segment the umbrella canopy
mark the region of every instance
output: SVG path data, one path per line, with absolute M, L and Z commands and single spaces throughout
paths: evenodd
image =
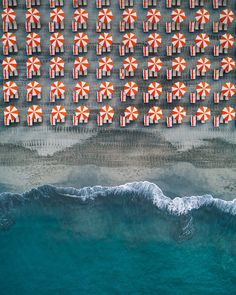
M 63 82 L 59 81 L 56 81 L 52 83 L 51 86 L 51 93 L 54 95 L 58 96 L 62 96 L 65 92 L 66 88 Z
M 172 94 L 175 96 L 180 97 L 184 96 L 184 95 L 186 92 L 186 85 L 182 82 L 177 82 L 173 84 L 172 87 Z
M 209 12 L 206 9 L 202 8 L 196 11 L 195 19 L 197 23 L 198 22 L 200 24 L 205 24 L 209 22 L 210 16 Z
M 88 95 L 88 94 L 90 90 L 89 85 L 88 83 L 83 81 L 80 81 L 76 83 L 75 89 L 76 93 L 80 96 L 83 96 Z
M 124 111 L 125 119 L 129 121 L 135 121 L 138 117 L 139 113 L 136 107 L 132 106 L 128 106 Z
M 43 116 L 41 107 L 38 105 L 33 105 L 29 107 L 27 113 L 28 117 L 29 117 L 33 120 L 37 120 L 42 118 L 42 116 Z
M 130 33 L 126 33 L 122 38 L 122 42 L 125 47 L 132 48 L 137 44 L 137 38 L 135 34 L 128 32 Z
M 37 72 L 40 68 L 41 66 L 41 62 L 38 58 L 33 56 L 33 57 L 28 58 L 26 64 L 28 72 L 29 71 Z
M 16 36 L 12 33 L 4 33 L 2 37 L 2 42 L 4 47 L 11 47 L 15 45 L 16 43 Z
M 105 81 L 101 83 L 100 86 L 100 90 L 99 90 L 101 94 L 105 96 L 109 96 L 113 94 L 114 90 L 114 88 L 113 83 L 106 81 Z
M 41 41 L 41 39 L 39 35 L 33 32 L 31 33 L 29 33 L 26 38 L 26 40 L 25 40 L 27 45 L 31 47 L 36 47 L 40 45 Z
M 227 33 L 223 35 L 220 38 L 220 46 L 223 48 L 231 48 L 233 46 L 234 42 L 234 38 L 231 34 Z
M 11 81 L 9 81 L 5 83 L 4 82 L 3 89 L 4 94 L 8 95 L 9 96 L 15 95 L 18 91 L 18 87 L 15 82 Z
M 8 119 L 11 120 L 15 120 L 17 119 L 19 115 L 19 111 L 18 110 L 15 106 L 11 105 L 7 106 L 4 110 L 4 116 L 8 121 Z
M 222 94 L 228 98 L 230 98 L 234 95 L 236 90 L 235 85 L 231 82 L 227 82 L 223 84 L 221 91 Z
M 222 59 L 220 65 L 221 63 L 221 66 L 226 73 L 227 71 L 227 73 L 233 70 L 234 70 L 235 66 L 235 60 L 233 58 L 229 57 L 226 57 Z
M 234 18 L 234 14 L 233 11 L 227 8 L 227 9 L 222 10 L 220 14 L 220 21 L 221 23 L 229 25 L 229 24 L 233 22 Z
M 61 58 L 57 56 L 53 58 L 50 61 L 50 66 L 51 70 L 56 71 L 62 71 L 64 68 L 64 60 Z
M 99 62 L 99 70 L 100 68 L 103 72 L 104 71 L 108 72 L 112 70 L 113 66 L 113 62 L 111 58 L 109 57 L 104 57 L 100 59 Z
M 197 120 L 201 121 L 205 121 L 209 119 L 210 119 L 211 115 L 211 112 L 209 108 L 205 106 L 200 106 L 197 110 L 196 114 L 197 118 Z
M 178 72 L 180 72 L 184 71 L 184 70 L 186 67 L 186 63 L 185 59 L 181 57 L 176 57 L 178 58 L 174 58 L 172 61 L 172 69 Z
M 15 21 L 16 15 L 15 11 L 14 10 L 10 8 L 7 8 L 3 10 L 2 13 L 2 19 L 4 22 L 11 23 L 14 21 Z
M 54 106 L 51 112 L 51 114 L 53 118 L 54 119 L 58 121 L 59 121 L 65 118 L 67 114 L 67 113 L 64 107 L 60 105 L 55 105 L 57 106 Z
M 101 47 L 106 48 L 110 47 L 112 45 L 113 39 L 111 34 L 109 33 L 103 32 L 105 33 L 101 33 L 98 38 L 98 43 Z
M 224 108 L 223 109 L 221 113 L 221 117 L 222 115 L 223 120 L 229 122 L 235 119 L 235 109 L 229 106 L 227 106 Z
M 3 70 L 7 71 L 9 73 L 14 71 L 14 69 L 15 71 L 17 67 L 17 63 L 15 59 L 11 57 L 7 57 L 3 59 L 2 66 Z
M 137 19 L 137 14 L 135 10 L 131 8 L 128 8 L 124 10 L 122 17 L 124 22 L 126 22 L 128 24 L 134 23 Z
M 207 83 L 205 82 L 201 82 L 197 84 L 196 89 L 197 94 L 201 96 L 205 96 L 204 97 L 209 95 L 211 90 L 211 86 Z
M 88 14 L 87 10 L 86 10 L 82 8 L 77 8 L 79 9 L 76 9 L 73 16 L 75 21 L 78 23 L 81 23 L 82 24 L 87 22 L 88 18 Z
M 180 122 L 181 121 L 186 117 L 186 110 L 181 106 L 176 106 L 172 111 L 172 115 L 173 119 Z
M 195 39 L 195 42 L 196 46 L 202 49 L 207 47 L 209 45 L 210 41 L 210 39 L 208 35 L 204 33 L 200 33 L 200 35 L 199 33 Z
M 156 121 L 160 120 L 162 118 L 163 114 L 161 108 L 158 106 L 154 106 L 150 108 L 148 112 L 148 116 L 149 116 L 151 120 Z
M 178 23 L 182 23 L 184 21 L 185 17 L 185 13 L 183 9 L 174 9 L 171 13 L 171 17 L 172 21 Z
M 198 59 L 196 63 L 196 67 L 198 71 L 202 72 L 206 72 L 209 71 L 210 67 L 211 67 L 211 63 L 210 60 L 204 57 L 203 57 L 199 59 Z
M 51 9 L 50 16 L 51 19 L 53 21 L 51 22 L 60 23 L 64 20 L 65 16 L 64 11 L 60 8 L 56 8 L 52 10 Z
M 75 115 L 79 121 L 82 120 L 82 121 L 87 120 L 88 120 L 90 114 L 90 110 L 85 106 L 81 105 L 82 106 L 77 107 L 75 111 Z
M 74 45 L 75 45 L 82 48 L 88 45 L 89 40 L 87 34 L 83 33 L 84 32 L 81 32 L 77 33 L 74 37 Z
M 155 82 L 151 82 L 148 86 L 148 92 L 151 96 L 156 97 L 160 96 L 162 93 L 162 85 L 159 83 Z
M 133 57 L 127 57 L 123 62 L 124 69 L 129 72 L 133 72 L 137 69 L 138 65 L 137 59 L 136 59 Z
M 176 48 L 180 48 L 184 47 L 186 41 L 185 36 L 181 33 L 177 33 L 173 35 L 172 38 L 172 45 Z
M 110 23 L 113 18 L 113 14 L 111 10 L 107 8 L 100 10 L 98 14 L 98 17 L 99 21 L 105 24 L 106 24 Z
M 149 10 L 148 10 L 146 18 L 147 21 L 153 24 L 154 24 L 158 23 L 161 19 L 161 14 L 159 10 L 157 9 L 151 9 Z
M 137 94 L 138 90 L 138 86 L 135 82 L 131 81 L 127 82 L 124 86 L 124 93 L 128 96 L 133 96 Z
M 52 35 L 51 33 L 50 40 L 50 45 L 56 48 L 58 48 L 62 46 L 63 46 L 64 42 L 64 36 L 60 33 L 53 33 Z
M 101 116 L 103 120 L 111 120 L 113 118 L 114 114 L 114 109 L 110 106 L 108 105 L 103 106 L 99 111 L 100 115 Z
M 41 86 L 38 82 L 34 81 L 33 81 L 29 83 L 28 84 L 26 90 L 27 88 L 27 94 L 30 95 L 35 96 L 40 94 L 41 92 Z
M 148 69 L 153 72 L 157 72 L 161 70 L 163 63 L 160 59 L 161 58 L 155 57 L 153 57 L 149 59 L 148 62 Z
M 147 41 L 147 42 L 150 47 L 156 48 L 160 46 L 162 41 L 161 35 L 156 33 L 152 33 L 148 36 Z
M 83 72 L 88 69 L 89 65 L 89 63 L 87 59 L 87 58 L 81 56 L 77 58 L 76 58 L 74 62 L 74 69 L 75 69 L 80 72 Z
M 31 8 L 27 10 L 25 14 L 26 20 L 27 22 L 32 23 L 38 23 L 40 19 L 40 12 L 35 8 Z

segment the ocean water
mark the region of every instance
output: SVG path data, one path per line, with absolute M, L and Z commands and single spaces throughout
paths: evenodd
M 80 189 L 43 186 L 23 194 L 14 194 L 4 193 L 0 195 L 0 295 L 28 295 L 64 294 L 68 295 L 143 294 L 236 294 L 236 201 L 228 202 L 208 196 L 192 196 L 172 199 L 167 196 L 154 184 L 146 182 L 139 182 L 111 188 L 97 187 Z

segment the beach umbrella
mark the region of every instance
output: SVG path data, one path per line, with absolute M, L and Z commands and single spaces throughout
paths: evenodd
M 128 24 L 134 23 L 137 19 L 137 14 L 135 10 L 131 8 L 128 8 L 124 10 L 122 17 L 124 22 L 126 22 Z
M 160 96 L 162 93 L 162 85 L 159 83 L 155 82 L 151 82 L 148 86 L 148 92 L 151 96 L 156 97 Z
M 40 12 L 35 8 L 31 8 L 27 10 L 25 14 L 26 20 L 27 22 L 32 23 L 38 23 L 40 19 Z
M 197 23 L 198 22 L 200 24 L 205 24 L 209 22 L 210 16 L 209 12 L 206 9 L 202 8 L 196 11 L 195 19 Z
M 199 59 L 198 59 L 196 63 L 196 67 L 199 72 L 205 72 L 209 71 L 210 67 L 211 67 L 211 63 L 210 60 L 204 57 L 203 57 Z
M 7 81 L 9 82 L 5 82 L 3 86 L 3 90 L 4 94 L 8 96 L 12 96 L 16 94 L 18 91 L 18 87 L 16 83 L 12 81 Z
M 15 45 L 16 43 L 16 36 L 12 33 L 4 33 L 2 37 L 2 43 L 4 47 L 11 47 Z
M 161 35 L 156 33 L 152 33 L 148 36 L 147 41 L 147 42 L 150 47 L 156 48 L 160 46 L 162 41 Z
M 124 86 L 124 93 L 128 96 L 135 96 L 137 94 L 138 90 L 138 85 L 134 82 L 132 81 L 128 81 Z
M 205 33 L 200 33 L 200 35 L 199 33 L 195 39 L 195 42 L 196 46 L 202 49 L 207 47 L 209 45 L 210 41 L 210 40 L 209 36 Z
M 59 121 L 65 119 L 65 118 L 67 114 L 67 113 L 64 107 L 60 105 L 55 105 L 57 106 L 54 106 L 51 112 L 52 117 L 54 120 Z
M 58 96 L 58 97 L 63 95 L 65 92 L 66 88 L 63 82 L 59 81 L 56 81 L 52 83 L 51 86 L 51 92 L 53 95 Z
M 133 57 L 127 57 L 123 62 L 124 69 L 129 72 L 133 72 L 137 69 L 138 65 L 137 59 L 136 59 Z
M 180 122 L 181 121 L 186 117 L 186 110 L 181 106 L 176 106 L 172 111 L 172 115 L 173 119 Z
M 80 81 L 76 83 L 75 89 L 76 93 L 80 96 L 83 96 L 88 95 L 88 94 L 90 90 L 89 85 L 88 83 L 83 81 Z
M 153 72 L 157 72 L 161 70 L 163 63 L 160 59 L 161 58 L 155 57 L 153 57 L 149 59 L 148 62 L 148 69 Z
M 14 69 L 15 71 L 17 67 L 17 63 L 15 59 L 11 57 L 7 57 L 3 59 L 2 66 L 3 70 L 7 71 L 9 73 L 14 71 Z
M 52 10 L 51 9 L 50 16 L 51 20 L 56 23 L 60 23 L 64 20 L 65 16 L 64 11 L 60 8 L 56 8 Z
M 109 57 L 104 57 L 100 59 L 99 62 L 99 69 L 101 69 L 103 71 L 108 72 L 112 70 L 113 66 L 113 62 L 111 58 Z
M 180 23 L 182 23 L 184 21 L 185 17 L 185 13 L 183 9 L 182 9 L 176 8 L 178 9 L 174 9 L 171 13 L 171 17 L 173 22 Z
M 124 111 L 125 119 L 129 121 L 135 121 L 138 117 L 139 112 L 138 111 L 136 107 L 132 106 L 128 106 Z
M 201 82 L 197 84 L 196 89 L 197 94 L 201 96 L 207 96 L 209 95 L 211 90 L 211 86 L 206 82 Z
M 89 40 L 87 34 L 83 33 L 84 32 L 81 32 L 77 33 L 74 37 L 74 45 L 75 45 L 82 48 L 88 45 Z
M 233 46 L 234 42 L 234 38 L 231 34 L 227 33 L 223 34 L 225 35 L 220 36 L 220 46 L 223 48 L 231 48 Z
M 111 96 L 113 94 L 114 90 L 114 88 L 113 83 L 106 81 L 105 81 L 101 83 L 100 86 L 100 90 L 99 90 L 102 95 L 107 96 Z
M 113 41 L 112 35 L 109 33 L 104 32 L 103 34 L 102 32 L 98 38 L 98 42 L 101 47 L 107 48 L 111 46 Z
M 90 113 L 90 111 L 86 106 L 82 105 L 78 107 L 77 107 L 75 111 L 75 115 L 79 121 L 83 121 L 88 120 Z
M 39 35 L 33 32 L 31 33 L 29 33 L 26 38 L 26 44 L 31 47 L 36 47 L 40 45 L 41 41 L 41 39 Z
M 227 82 L 223 84 L 221 91 L 222 94 L 228 98 L 230 98 L 234 95 L 236 90 L 235 85 L 231 82 Z
M 41 107 L 38 105 L 33 105 L 29 107 L 27 112 L 27 116 L 30 118 L 31 118 L 32 121 L 37 120 L 42 118 L 42 116 L 43 116 Z
M 177 82 L 173 84 L 172 87 L 172 94 L 175 96 L 180 97 L 184 96 L 184 95 L 186 92 L 186 85 L 182 82 Z
M 125 47 L 132 48 L 137 44 L 137 38 L 135 34 L 128 32 L 130 33 L 126 33 L 122 38 L 122 42 Z
M 105 24 L 106 24 L 110 23 L 113 18 L 113 14 L 111 10 L 107 8 L 100 10 L 98 14 L 98 17 L 99 21 Z
M 227 9 L 222 10 L 220 14 L 220 21 L 221 23 L 229 25 L 229 24 L 233 22 L 234 18 L 234 14 L 233 11 L 227 8 Z
M 197 110 L 196 114 L 197 118 L 197 120 L 201 121 L 205 121 L 209 119 L 210 119 L 211 115 L 211 112 L 209 108 L 205 106 L 200 106 Z
M 30 95 L 35 96 L 40 94 L 41 92 L 41 86 L 38 82 L 34 81 L 33 81 L 29 83 L 28 84 L 26 90 L 27 88 L 27 94 Z
M 15 120 L 17 119 L 19 115 L 19 111 L 18 110 L 15 106 L 11 105 L 7 106 L 4 110 L 4 116 L 6 119 L 7 120 Z
M 78 23 L 82 24 L 87 22 L 88 18 L 88 14 L 87 10 L 86 10 L 82 8 L 77 8 L 79 9 L 76 9 L 73 16 L 75 21 Z
M 224 121 L 230 122 L 231 121 L 235 119 L 235 109 L 229 106 L 225 106 L 227 107 L 224 107 L 221 113 L 221 115 Z
M 55 71 L 59 72 L 57 71 L 62 71 L 64 68 L 64 60 L 61 58 L 57 56 L 55 57 L 53 57 L 50 61 L 50 66 L 51 70 Z
M 33 57 L 28 58 L 26 64 L 28 72 L 29 71 L 37 72 L 40 68 L 41 66 L 41 62 L 38 58 L 33 56 Z
M 176 48 L 180 48 L 184 47 L 186 41 L 185 36 L 181 33 L 177 33 L 173 35 L 172 38 L 172 45 Z
M 229 72 L 233 70 L 234 70 L 235 66 L 235 60 L 233 58 L 229 57 L 226 57 L 222 59 L 220 64 L 221 64 L 222 69 L 226 72 L 228 73 Z
M 180 72 L 184 71 L 184 70 L 186 67 L 186 63 L 185 59 L 181 57 L 176 57 L 178 58 L 174 58 L 172 61 L 172 69 L 178 72 Z
M 89 62 L 88 62 L 87 58 L 86 58 L 82 56 L 81 56 L 77 58 L 76 58 L 74 62 L 74 69 L 75 69 L 80 72 L 83 72 L 87 70 L 89 66 Z
M 148 113 L 148 117 L 149 116 L 151 120 L 156 121 L 160 120 L 162 118 L 163 114 L 161 108 L 158 106 L 153 106 L 149 109 Z
M 157 9 L 151 9 L 149 10 L 148 10 L 146 18 L 147 21 L 153 24 L 155 24 L 159 22 L 161 18 L 161 14 L 159 10 Z
M 2 13 L 2 20 L 7 23 L 13 23 L 15 21 L 16 15 L 16 14 L 14 10 L 10 8 L 7 8 L 3 10 Z
M 64 36 L 60 33 L 53 33 L 52 35 L 51 33 L 50 40 L 50 45 L 54 47 L 58 48 L 62 46 L 63 46 L 64 42 Z
M 103 120 L 111 120 L 113 118 L 114 114 L 114 109 L 110 106 L 108 105 L 103 106 L 99 111 L 100 115 L 101 116 Z

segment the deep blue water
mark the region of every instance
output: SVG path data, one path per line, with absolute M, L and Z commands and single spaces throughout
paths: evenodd
M 25 295 L 64 294 L 68 295 L 121 294 L 236 294 L 236 244 L 235 231 L 236 227 L 235 202 L 226 202 L 216 201 L 208 196 L 186 198 L 184 202 L 178 199 L 172 200 L 164 196 L 161 191 L 152 184 L 138 183 L 118 188 L 94 188 L 81 190 L 69 189 L 59 189 L 46 186 L 22 195 L 1 194 L 0 202 L 0 295 Z

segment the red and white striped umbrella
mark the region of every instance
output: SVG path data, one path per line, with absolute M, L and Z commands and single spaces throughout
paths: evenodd
M 28 58 L 26 64 L 28 72 L 29 71 L 37 72 L 40 68 L 41 66 L 41 62 L 37 57 L 33 56 L 33 57 Z
M 87 35 L 88 34 L 82 33 L 84 32 L 81 32 L 77 33 L 74 37 L 74 45 L 75 45 L 82 48 L 88 45 L 89 39 Z
M 57 71 L 62 71 L 64 68 L 64 60 L 61 58 L 57 56 L 55 57 L 53 57 L 50 61 L 50 66 L 51 70 L 55 71 L 59 72 Z
M 58 121 L 59 121 L 65 118 L 67 114 L 67 113 L 64 107 L 60 105 L 55 105 L 57 106 L 54 106 L 51 112 L 51 114 L 53 118 L 54 119 Z
M 160 59 L 161 58 L 155 57 L 153 57 L 149 59 L 148 62 L 148 69 L 153 72 L 159 72 L 161 70 L 163 63 Z
M 12 81 L 9 81 L 5 83 L 4 82 L 3 89 L 4 94 L 8 95 L 9 96 L 15 95 L 18 91 L 18 87 L 16 83 Z
M 157 9 L 151 9 L 149 10 L 148 10 L 146 18 L 147 21 L 153 24 L 154 24 L 158 23 L 161 19 L 161 14 L 159 10 Z
M 185 70 L 187 64 L 186 63 L 185 59 L 181 57 L 176 57 L 178 58 L 174 58 L 172 61 L 172 69 L 178 72 L 180 72 L 184 71 L 184 68 Z
M 105 96 L 109 96 L 113 94 L 114 90 L 114 88 L 113 83 L 106 81 L 105 81 L 101 83 L 100 86 L 100 90 L 99 90 L 101 94 Z
M 37 120 L 42 118 L 43 116 L 41 107 L 38 105 L 33 105 L 29 107 L 27 112 L 27 116 L 31 118 L 33 120 Z
M 202 8 L 196 11 L 195 19 L 197 23 L 198 22 L 200 24 L 204 24 L 208 23 L 210 19 L 210 15 L 208 11 L 206 9 Z
M 124 111 L 125 119 L 129 121 L 135 121 L 138 117 L 139 113 L 137 108 L 133 106 L 128 106 Z
M 41 92 L 41 86 L 38 82 L 34 81 L 33 81 L 29 83 L 28 84 L 26 90 L 27 88 L 27 94 L 30 95 L 35 96 L 40 94 Z
M 211 67 L 211 63 L 210 60 L 204 57 L 203 57 L 199 59 L 198 59 L 196 63 L 196 67 L 198 71 L 202 72 L 206 72 L 209 71 L 210 67 Z
M 137 19 L 137 14 L 135 10 L 131 8 L 126 8 L 128 9 L 125 9 L 122 15 L 123 21 L 127 23 L 128 24 L 134 23 Z
M 180 97 L 184 96 L 184 95 L 186 92 L 186 85 L 182 82 L 177 82 L 173 84 L 172 87 L 172 94 L 175 96 Z
M 35 8 L 31 8 L 27 10 L 25 14 L 26 20 L 27 22 L 32 23 L 38 23 L 40 19 L 40 12 Z
M 135 82 L 131 81 L 128 81 L 124 86 L 124 93 L 128 96 L 133 96 L 137 94 L 138 90 L 138 86 Z
M 59 81 L 56 81 L 52 83 L 51 86 L 51 93 L 54 95 L 58 96 L 62 96 L 65 92 L 66 88 L 63 82 Z
M 195 43 L 197 47 L 202 48 L 202 49 L 207 47 L 209 45 L 210 41 L 210 40 L 209 36 L 205 33 L 200 33 L 200 35 L 199 33 L 195 39 Z
M 173 35 L 172 38 L 172 45 L 176 48 L 180 48 L 184 47 L 186 41 L 185 36 L 181 33 L 177 33 Z
M 122 41 L 125 47 L 132 48 L 137 44 L 137 38 L 135 34 L 128 32 L 130 33 L 126 33 L 122 38 Z
M 228 73 L 229 72 L 233 70 L 234 70 L 235 66 L 235 60 L 233 58 L 229 57 L 226 57 L 222 59 L 221 62 L 221 66 L 224 71 Z
M 65 16 L 64 11 L 60 8 L 56 8 L 52 10 L 51 9 L 50 16 L 51 19 L 53 21 L 51 22 L 60 23 L 64 20 Z
M 10 8 L 7 8 L 3 10 L 2 13 L 2 19 L 4 22 L 11 23 L 14 21 L 15 21 L 16 15 L 15 11 L 14 10 Z
M 88 69 L 89 65 L 89 63 L 87 59 L 88 58 L 86 58 L 82 56 L 81 56 L 77 58 L 76 58 L 74 62 L 74 69 L 75 69 L 80 72 L 83 72 Z
M 77 107 L 75 111 L 75 115 L 79 121 L 82 120 L 82 121 L 87 120 L 88 120 L 90 113 L 90 111 L 86 106 L 82 105 L 78 107 Z
M 16 43 L 16 36 L 12 33 L 4 33 L 2 37 L 2 42 L 4 47 L 11 47 L 15 45 Z
M 88 94 L 90 90 L 89 85 L 88 83 L 83 81 L 80 81 L 76 83 L 75 89 L 76 93 L 80 96 L 83 96 L 88 95 Z
M 105 24 L 106 24 L 110 23 L 113 18 L 113 14 L 111 10 L 107 8 L 100 10 L 98 14 L 98 17 L 99 21 Z
M 180 122 L 181 121 L 186 117 L 186 110 L 181 106 L 176 106 L 172 111 L 172 115 L 173 119 Z
M 184 21 L 185 17 L 185 13 L 183 9 L 177 9 L 179 8 L 175 9 L 171 12 L 171 17 L 173 22 L 180 23 L 182 23 Z
M 226 33 L 220 37 L 220 46 L 223 48 L 231 48 L 233 46 L 234 42 L 234 38 L 231 34 L 227 33 Z
M 206 120 L 210 119 L 211 115 L 211 112 L 209 108 L 205 106 L 200 106 L 197 110 L 196 114 L 197 118 L 197 120 L 202 121 L 208 121 Z
M 18 109 L 14 106 L 12 105 L 7 106 L 4 110 L 4 116 L 8 121 L 8 119 L 11 120 L 15 120 L 19 117 L 19 113 Z
M 100 59 L 99 62 L 99 68 L 100 70 L 108 72 L 112 70 L 113 66 L 113 62 L 111 58 L 109 57 L 104 57 Z
M 155 82 L 151 82 L 148 87 L 148 92 L 151 96 L 156 97 L 160 96 L 162 93 L 162 85 L 159 83 Z
M 129 72 L 133 72 L 137 69 L 138 65 L 137 59 L 136 59 L 133 57 L 127 57 L 123 62 L 124 69 Z
M 73 16 L 75 21 L 78 23 L 82 24 L 87 22 L 88 18 L 88 14 L 87 10 L 86 10 L 82 8 L 77 8 L 79 9 L 76 9 Z
M 224 107 L 221 113 L 221 115 L 224 121 L 229 122 L 235 119 L 235 109 L 229 106 L 225 106 L 227 107 Z
M 234 95 L 236 90 L 235 85 L 231 82 L 227 82 L 223 84 L 221 91 L 222 94 L 228 98 L 230 98 Z
M 103 34 L 102 32 L 98 38 L 98 44 L 102 47 L 107 48 L 111 46 L 113 41 L 112 35 L 109 33 L 104 32 Z
M 31 33 L 29 33 L 26 38 L 26 44 L 31 47 L 36 47 L 40 45 L 41 41 L 41 39 L 39 35 L 33 32 Z
M 229 24 L 233 22 L 234 18 L 234 14 L 233 11 L 227 8 L 227 9 L 222 10 L 220 14 L 220 21 L 221 23 L 229 25 Z
M 101 116 L 103 120 L 111 120 L 113 118 L 114 114 L 114 109 L 110 106 L 108 105 L 103 106 L 99 111 L 100 115 Z
M 201 96 L 205 96 L 204 97 L 209 95 L 211 90 L 211 86 L 207 83 L 205 82 L 201 82 L 197 84 L 196 89 L 197 94 Z
M 14 69 L 15 71 L 17 67 L 17 63 L 15 59 L 11 57 L 6 57 L 5 59 L 4 57 L 2 64 L 3 70 L 7 71 L 9 73 L 14 71 Z
M 148 117 L 149 116 L 151 120 L 156 121 L 160 120 L 163 116 L 163 114 L 161 108 L 158 106 L 153 106 L 149 109 L 148 113 Z
M 56 32 L 58 33 L 55 33 L 51 34 L 50 39 L 50 45 L 56 48 L 58 48 L 62 46 L 63 46 L 64 42 L 64 36 L 60 33 Z
M 154 48 L 156 48 L 160 46 L 162 41 L 161 35 L 156 33 L 152 33 L 148 36 L 147 41 L 148 45 Z

